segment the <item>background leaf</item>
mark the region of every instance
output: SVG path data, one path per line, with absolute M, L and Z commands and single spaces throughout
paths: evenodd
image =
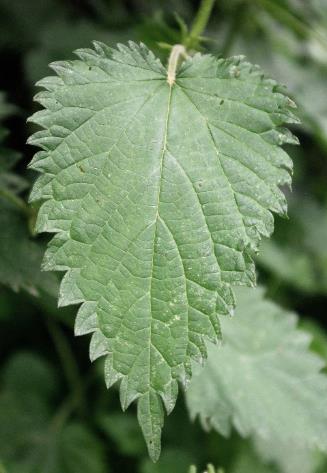
M 304 471 L 305 463 L 298 452 L 318 447 L 325 450 L 327 445 L 326 412 L 324 393 L 327 386 L 327 377 L 319 372 L 323 365 L 322 360 L 308 351 L 310 340 L 307 334 L 296 329 L 296 317 L 264 299 L 262 289 L 250 290 L 244 288 L 237 291 L 239 307 L 235 318 L 222 320 L 222 327 L 225 337 L 223 347 L 212 346 L 209 351 L 209 356 L 205 368 L 194 377 L 186 394 L 186 398 L 192 418 L 199 415 L 202 425 L 206 428 L 212 427 L 228 436 L 233 425 L 242 436 L 254 436 L 259 451 L 267 458 L 283 465 L 285 471 L 295 471 L 295 468 L 287 468 L 292 462 L 292 454 L 298 465 Z M 311 471 L 310 456 L 308 452 L 308 467 L 307 471 Z

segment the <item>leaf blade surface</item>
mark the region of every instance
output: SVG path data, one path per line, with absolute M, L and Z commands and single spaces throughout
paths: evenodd
M 60 305 L 82 303 L 77 317 L 76 330 L 78 334 L 93 332 L 90 352 L 92 360 L 106 354 L 106 379 L 108 387 L 121 379 L 121 400 L 124 410 L 135 399 L 139 399 L 138 415 L 152 458 L 156 459 L 160 451 L 160 433 L 164 417 L 161 399 L 169 413 L 174 407 L 178 390 L 177 380 L 185 382 L 190 378 L 191 360 L 206 357 L 205 338 L 215 341 L 220 334 L 218 315 L 230 314 L 235 304 L 231 284 L 253 285 L 256 279 L 251 254 L 257 247 L 262 234 L 269 235 L 273 227 L 272 211 L 285 214 L 286 202 L 278 186 L 290 183 L 291 161 L 279 145 L 295 139 L 279 125 L 296 120 L 289 109 L 292 104 L 278 89 L 274 82 L 263 78 L 261 72 L 239 58 L 218 60 L 210 56 L 196 55 L 182 65 L 172 87 L 168 86 L 165 68 L 145 46 L 132 43 L 114 50 L 95 42 L 95 50 L 78 50 L 79 60 L 52 64 L 57 76 L 39 82 L 45 89 L 36 98 L 45 108 L 30 119 L 45 128 L 31 137 L 30 143 L 43 148 L 32 161 L 32 167 L 43 174 L 35 184 L 31 199 L 45 201 L 39 211 L 37 230 L 56 233 L 45 256 L 44 269 L 66 271 L 60 290 Z

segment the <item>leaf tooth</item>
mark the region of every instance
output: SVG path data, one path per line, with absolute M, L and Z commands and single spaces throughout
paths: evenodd
M 256 285 L 256 278 L 257 278 L 256 274 L 255 265 L 253 261 L 253 253 L 255 248 L 253 248 L 250 243 L 244 250 L 244 259 L 246 263 L 246 268 L 245 273 L 247 280 L 247 285 L 250 287 L 255 287 Z M 245 284 L 241 284 L 239 285 L 243 285 Z
M 131 403 L 137 399 L 140 395 L 135 386 L 130 380 L 129 376 L 124 376 L 121 381 L 119 393 L 120 397 L 120 401 L 122 409 L 124 412 L 129 407 Z
M 137 51 L 142 50 L 151 53 L 151 52 L 143 42 L 137 43 L 132 40 L 129 40 L 128 43 L 129 48 L 133 50 L 134 51 L 139 52 Z
M 58 226 L 53 218 L 53 216 L 58 214 L 58 210 L 57 210 L 55 205 L 52 200 L 46 200 L 41 206 L 37 217 L 35 225 L 35 229 L 38 233 L 43 232 L 54 233 L 63 231 Z M 64 235 L 60 235 L 61 238 Z M 52 218 L 51 220 L 50 215 Z
M 133 41 L 129 40 L 128 43 L 129 49 L 131 50 L 139 56 L 140 56 L 147 61 L 148 60 L 158 62 L 158 60 L 151 50 L 149 50 L 145 44 L 141 42 L 138 44 Z
M 98 41 L 94 40 L 96 41 L 92 41 L 92 43 L 98 55 L 99 55 L 102 57 L 109 57 L 112 55 L 113 49 L 108 46 L 102 42 Z
M 37 233 L 41 232 L 46 231 L 47 227 L 48 219 L 48 214 L 47 210 L 51 207 L 51 202 L 47 201 L 40 207 L 35 224 L 35 230 Z M 42 268 L 45 269 L 47 268 Z
M 117 43 L 116 47 L 118 51 L 122 52 L 124 54 L 130 55 L 131 52 L 129 47 L 126 45 L 122 43 Z
M 201 363 L 202 357 L 201 353 L 196 342 L 195 343 L 194 337 L 190 336 L 190 339 L 188 345 L 187 351 L 187 355 L 191 357 L 194 360 L 200 363 Z
M 207 350 L 206 345 L 202 336 L 198 334 L 193 332 L 190 337 L 193 346 L 197 348 L 197 353 L 195 354 L 193 350 L 192 354 L 191 357 L 196 361 L 201 363 L 201 362 L 207 358 Z
M 165 388 L 163 392 L 160 392 L 160 396 L 162 400 L 166 410 L 168 416 L 171 412 L 172 412 L 175 406 L 178 394 L 178 384 L 176 380 L 172 378 L 169 384 Z
M 37 151 L 31 161 L 28 165 L 28 168 L 33 169 L 34 169 L 34 166 L 37 165 L 38 162 L 49 157 L 49 153 L 45 151 Z
M 27 140 L 27 144 L 29 144 L 34 145 L 36 142 L 36 146 L 38 141 L 38 140 L 49 136 L 49 134 L 47 130 L 43 130 L 39 131 L 30 136 Z
M 84 84 L 90 81 L 85 77 L 85 73 L 87 69 L 87 65 L 81 61 L 76 60 L 74 61 L 59 61 L 53 62 L 48 66 L 55 71 L 57 75 L 61 78 L 65 85 L 78 84 Z
M 219 339 L 221 336 L 221 329 L 218 317 L 216 316 L 217 312 L 222 315 L 231 315 L 234 310 L 235 306 L 235 299 L 234 294 L 231 288 L 228 284 L 222 283 L 217 287 L 217 296 L 214 316 L 211 321 L 213 325 L 216 334 Z
M 117 372 L 113 366 L 112 354 L 108 354 L 108 355 L 105 360 L 104 368 L 104 372 L 106 385 L 108 389 L 113 386 L 116 382 L 120 380 L 123 376 L 121 373 Z
M 293 113 L 290 111 L 286 109 L 283 110 L 270 113 L 270 116 L 275 125 L 279 126 L 286 123 L 291 124 L 297 124 L 301 123 L 300 119 Z
M 98 327 L 96 310 L 97 304 L 95 301 L 87 301 L 82 304 L 79 309 L 75 320 L 74 329 L 75 336 L 81 336 L 95 331 Z
M 80 59 L 88 64 L 90 62 L 92 62 L 92 64 L 96 62 L 97 64 L 99 61 L 99 57 L 95 50 L 90 48 L 81 48 L 74 50 L 74 54 Z
M 48 176 L 50 175 L 43 174 L 45 175 L 40 175 L 36 180 L 32 189 L 29 196 L 29 201 L 30 203 L 38 201 L 45 199 L 49 199 L 51 196 L 51 184 L 49 188 L 49 184 L 51 181 L 51 177 Z M 34 169 L 33 165 L 31 169 Z
M 35 133 L 28 138 L 27 143 L 27 144 L 39 147 L 45 151 L 50 151 L 52 150 L 60 144 L 62 138 L 50 135 L 48 130 L 42 130 Z
M 100 330 L 96 330 L 93 334 L 91 338 L 89 350 L 89 355 L 92 362 L 99 358 L 108 354 L 108 339 L 104 336 Z
M 64 85 L 64 83 L 60 77 L 58 76 L 52 75 L 54 76 L 48 76 L 36 82 L 36 86 L 41 87 L 51 92 L 55 91 L 58 87 L 60 87 Z
M 36 112 L 27 119 L 27 122 L 33 123 L 38 125 L 42 127 L 43 128 L 47 128 L 51 125 L 52 121 L 52 114 L 49 110 L 45 109 Z
M 80 273 L 80 269 L 72 269 L 67 271 L 62 280 L 60 285 L 58 301 L 58 307 L 64 307 L 70 305 L 78 304 L 84 301 L 84 297 L 82 293 L 77 284 L 79 277 Z
M 279 132 L 278 139 L 280 144 L 291 144 L 298 145 L 300 144 L 299 139 L 288 129 L 283 127 L 279 127 L 277 128 L 278 134 Z
M 55 98 L 55 97 L 52 92 L 50 92 L 46 90 L 42 90 L 35 95 L 33 99 L 34 101 L 39 103 L 45 108 L 52 111 L 61 110 L 62 106 Z
M 285 217 L 287 214 L 287 203 L 286 198 L 284 194 L 279 188 L 279 187 L 276 186 L 272 189 L 275 197 L 274 201 L 271 203 L 269 208 L 271 211 L 276 213 L 282 217 Z
M 67 236 L 64 232 L 60 232 L 53 237 L 45 253 L 44 258 L 42 264 L 42 270 L 45 271 L 53 270 L 60 271 L 67 271 L 70 269 L 66 262 L 67 261 L 59 261 L 56 259 L 58 251 L 67 241 Z
M 192 366 L 191 361 L 190 359 L 186 359 L 184 363 L 184 378 L 182 382 L 186 390 L 189 384 L 192 377 Z
M 288 107 L 293 109 L 297 109 L 297 104 L 289 97 L 287 97 L 287 105 Z
M 57 73 L 60 78 L 63 73 L 64 76 L 67 72 L 70 73 L 73 71 L 73 62 L 65 61 L 54 61 L 49 64 L 49 67 Z

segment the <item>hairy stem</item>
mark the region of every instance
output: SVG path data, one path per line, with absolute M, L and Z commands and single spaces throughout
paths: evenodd
M 191 27 L 190 33 L 185 42 L 185 46 L 190 49 L 196 45 L 205 29 L 209 20 L 215 1 L 216 0 L 201 0 L 200 6 Z

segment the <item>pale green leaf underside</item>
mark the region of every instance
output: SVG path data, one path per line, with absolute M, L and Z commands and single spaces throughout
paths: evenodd
M 279 125 L 296 121 L 289 108 L 294 104 L 278 90 L 275 82 L 264 79 L 259 69 L 236 57 L 226 60 L 198 54 L 183 63 L 177 74 L 176 82 L 171 88 L 167 82 L 165 68 L 144 45 L 119 46 L 117 51 L 95 42 L 95 50 L 77 50 L 80 60 L 52 64 L 58 76 L 45 78 L 39 84 L 47 90 L 37 94 L 37 99 L 46 109 L 33 115 L 32 121 L 45 128 L 30 139 L 30 143 L 43 148 L 33 159 L 32 167 L 43 174 L 35 184 L 31 199 L 45 201 L 40 210 L 37 223 L 38 231 L 57 232 L 45 256 L 44 269 L 67 271 L 60 289 L 60 305 L 83 303 L 77 315 L 76 334 L 94 332 L 91 344 L 91 358 L 106 355 L 106 378 L 108 386 L 121 379 L 121 400 L 124 409 L 138 397 L 138 415 L 152 458 L 158 458 L 163 417 L 162 399 L 168 412 L 172 410 L 177 396 L 178 380 L 186 381 L 190 376 L 190 360 L 207 356 L 203 338 L 215 341 L 220 332 L 218 314 L 230 314 L 235 303 L 230 284 L 254 285 L 255 275 L 251 254 L 257 247 L 261 235 L 269 235 L 273 228 L 272 211 L 284 214 L 286 206 L 285 199 L 278 186 L 290 183 L 291 161 L 279 145 L 295 141 L 291 134 Z
M 285 464 L 304 462 L 306 449 L 321 448 L 327 451 L 327 405 L 326 401 L 327 377 L 319 371 L 323 366 L 322 360 L 309 351 L 310 335 L 297 329 L 297 317 L 274 304 L 264 299 L 263 289 L 237 288 L 236 295 L 238 305 L 235 318 L 229 319 L 225 318 L 221 322 L 224 337 L 223 346 L 209 346 L 207 364 L 194 375 L 186 394 L 187 403 L 192 417 L 199 416 L 203 425 L 207 428 L 211 426 L 223 434 L 228 435 L 233 425 L 242 436 L 253 435 L 258 449 L 265 458 L 272 459 L 281 463 L 284 469 Z M 302 463 L 302 471 L 307 471 Z M 289 469 L 284 471 L 298 471 Z

